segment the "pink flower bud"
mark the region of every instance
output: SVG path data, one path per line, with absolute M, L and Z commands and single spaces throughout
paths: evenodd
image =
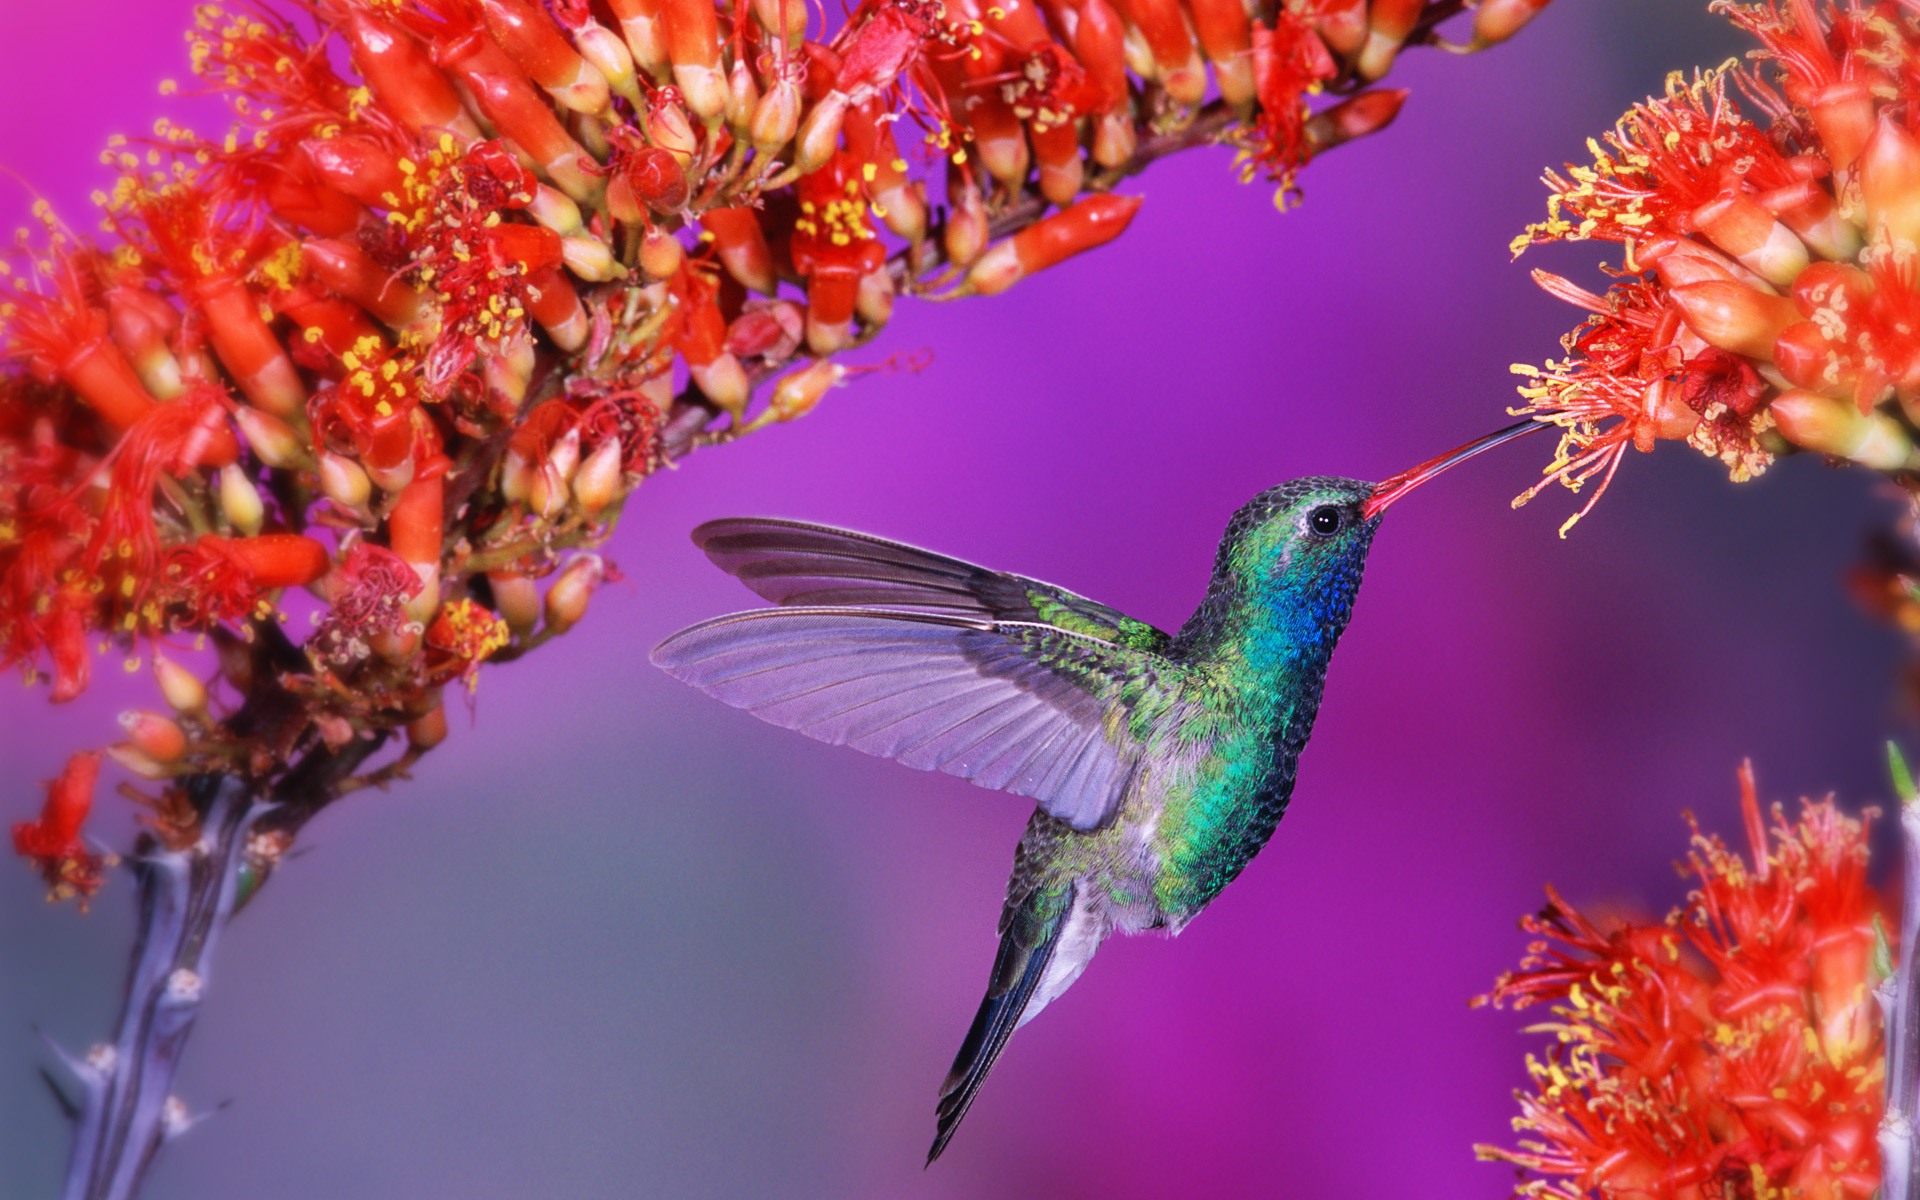
M 187 748 L 187 738 L 181 727 L 174 720 L 156 713 L 141 711 L 127 711 L 120 714 L 119 721 L 135 748 L 157 763 L 166 764 L 174 762 L 184 756 Z
M 407 722 L 406 731 L 410 747 L 417 752 L 424 752 L 432 749 L 442 743 L 449 734 L 449 725 L 443 703 Z
M 264 516 L 264 506 L 260 495 L 244 469 L 236 463 L 221 468 L 218 477 L 218 491 L 222 513 L 232 528 L 245 536 L 252 536 L 260 531 Z
M 959 181 L 956 173 L 954 185 L 949 189 L 950 207 L 944 234 L 944 243 L 948 259 L 956 266 L 968 266 L 975 262 L 984 251 L 988 237 L 988 225 L 983 197 L 976 187 Z
M 657 226 L 648 230 L 641 243 L 639 260 L 642 271 L 648 277 L 654 279 L 669 279 L 679 271 L 684 258 L 684 249 L 681 242 L 670 232 Z
M 522 636 L 532 632 L 540 618 L 542 603 L 538 587 L 532 578 L 517 572 L 489 572 L 487 576 L 495 608 L 512 633 Z
M 821 359 L 800 370 L 782 377 L 775 386 L 767 411 L 774 421 L 790 421 L 804 415 L 815 407 L 827 391 L 843 383 L 847 373 L 846 368 L 826 359 Z
M 1511 38 L 1546 6 L 1549 0 L 1484 0 L 1475 15 L 1472 46 L 1477 49 L 1497 44 Z
M 561 572 L 547 593 L 544 606 L 547 627 L 555 634 L 564 634 L 584 617 L 593 592 L 605 577 L 605 564 L 598 555 L 582 554 L 574 558 Z
M 532 201 L 524 211 L 539 225 L 563 237 L 574 237 L 584 232 L 583 218 L 577 203 L 571 197 L 547 184 L 538 184 L 535 189 Z
M 623 447 L 616 436 L 607 439 L 590 454 L 581 465 L 572 482 L 573 495 L 583 510 L 591 516 L 597 516 L 624 493 Z
M 305 445 L 296 431 L 286 420 L 257 408 L 243 404 L 234 406 L 233 417 L 244 439 L 261 462 L 272 469 L 290 469 L 303 465 L 307 457 Z
M 332 452 L 323 452 L 320 456 L 317 473 L 321 491 L 335 503 L 346 509 L 358 512 L 364 512 L 371 496 L 371 482 L 365 470 L 354 460 Z
M 575 275 L 588 282 L 604 282 L 622 277 L 625 271 L 616 261 L 609 246 L 599 238 L 590 236 L 575 236 L 562 239 L 562 253 L 564 264 Z
M 751 383 L 738 359 L 732 353 L 722 353 L 706 365 L 689 365 L 689 371 L 695 385 L 719 408 L 736 417 L 743 413 L 751 397 Z
M 1849 459 L 1876 470 L 1890 471 L 1914 468 L 1917 457 L 1912 441 L 1896 419 L 1877 410 L 1863 415 L 1850 400 L 1842 400 L 1801 389 L 1792 389 L 1774 398 L 1768 408 L 1781 435 L 1796 444 L 1814 451 Z
M 757 152 L 772 156 L 793 139 L 798 128 L 801 100 L 799 89 L 795 83 L 781 78 L 759 98 L 749 125 L 749 137 Z
M 161 781 L 171 778 L 174 773 L 168 766 L 160 763 L 131 743 L 120 743 L 108 748 L 106 754 L 124 769 L 137 777 L 151 781 Z
M 209 701 L 205 686 L 193 672 L 156 652 L 154 663 L 154 675 L 162 696 L 168 705 L 182 715 L 197 718 L 204 716 Z
M 836 90 L 821 98 L 806 114 L 800 125 L 793 167 L 801 174 L 807 174 L 819 169 L 830 159 L 838 143 L 841 128 L 848 106 L 848 96 Z
M 573 32 L 575 47 L 584 59 L 598 69 L 613 91 L 638 108 L 644 103 L 638 84 L 633 57 L 626 43 L 609 28 L 590 18 Z

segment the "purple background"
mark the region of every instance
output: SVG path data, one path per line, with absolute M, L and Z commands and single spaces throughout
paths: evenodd
M 1668 907 L 1687 807 L 1734 832 L 1734 764 L 1753 753 L 1770 798 L 1836 788 L 1857 803 L 1883 795 L 1879 743 L 1905 720 L 1894 699 L 1897 641 L 1852 608 L 1838 582 L 1882 500 L 1867 477 L 1797 460 L 1738 490 L 1710 463 L 1674 446 L 1628 462 L 1613 493 L 1567 543 L 1554 538 L 1566 496 L 1507 511 L 1550 449 L 1540 440 L 1480 460 L 1396 511 L 1380 538 L 1288 819 L 1258 864 L 1177 944 L 1114 940 L 1075 991 L 1017 1038 L 946 1159 L 923 1173 L 935 1091 L 975 1007 L 993 952 L 992 926 L 1024 803 L 797 738 L 672 685 L 644 656 L 666 632 L 750 600 L 690 548 L 685 531 L 718 514 L 779 513 L 866 528 L 1060 582 L 1170 627 L 1197 601 L 1223 521 L 1252 492 L 1301 473 L 1383 476 L 1504 421 L 1509 361 L 1540 359 L 1572 317 L 1536 292 L 1504 245 L 1541 207 L 1538 168 L 1570 156 L 1675 66 L 1717 62 L 1739 47 L 1695 2 L 1565 0 L 1510 46 L 1474 60 L 1413 53 L 1395 78 L 1415 91 L 1397 127 L 1310 168 L 1304 208 L 1278 216 L 1265 188 L 1236 185 L 1224 151 L 1196 151 L 1137 182 L 1148 201 L 1125 241 L 984 302 L 907 305 L 875 354 L 930 347 L 929 371 L 864 379 L 801 423 L 695 459 L 647 484 L 610 549 L 632 581 L 605 591 L 582 629 L 523 664 L 485 672 L 476 715 L 409 785 L 340 805 L 230 934 L 180 1086 L 195 1106 L 232 1105 L 162 1158 L 150 1198 L 402 1196 L 1496 1196 L 1510 1175 L 1472 1160 L 1472 1142 L 1505 1139 L 1525 1049 L 1519 1019 L 1466 1006 L 1521 950 L 1514 924 L 1550 879 L 1583 904 Z M 98 146 L 160 112 L 154 83 L 184 70 L 185 0 L 0 7 L 0 162 L 84 225 Z M 65 1134 L 35 1079 L 34 1025 L 78 1048 L 108 1029 L 128 939 L 131 889 L 117 878 L 89 916 L 45 907 L 27 870 L 0 862 L 0 1195 L 51 1195 Z M 88 698 L 61 710 L 10 684 L 0 705 L 4 814 L 25 816 L 67 750 L 108 740 L 118 708 L 152 702 L 148 683 L 106 661 Z M 1592 257 L 1576 248 L 1528 258 L 1587 278 Z M 25 214 L 22 186 L 1 181 L 7 218 Z M 104 832 L 122 841 L 126 806 L 108 801 Z

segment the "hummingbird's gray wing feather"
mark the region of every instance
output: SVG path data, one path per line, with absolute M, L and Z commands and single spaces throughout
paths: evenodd
M 1139 698 L 1156 693 L 1159 675 L 1179 668 L 1154 656 L 1052 626 L 920 612 L 851 608 L 786 608 L 750 611 L 703 622 L 673 635 L 653 651 L 653 661 L 678 679 L 775 724 L 924 770 L 936 770 L 1034 799 L 1045 811 L 1079 829 L 1095 828 L 1110 816 L 1124 794 L 1141 754 L 1128 718 Z
M 704 523 L 693 531 L 693 540 L 717 564 L 765 599 L 780 606 L 867 606 L 928 609 L 995 619 L 1044 623 L 1139 650 L 1159 652 L 1172 640 L 1168 634 L 1098 602 L 1056 586 L 893 541 L 835 527 L 775 518 L 725 518 Z

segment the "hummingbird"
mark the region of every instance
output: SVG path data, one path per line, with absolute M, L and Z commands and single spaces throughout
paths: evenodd
M 1328 476 L 1296 479 L 1259 493 L 1229 520 L 1199 609 L 1173 634 L 1052 584 L 845 529 L 784 519 L 728 517 L 699 525 L 691 537 L 713 562 L 773 605 L 701 622 L 667 637 L 650 656 L 667 673 L 725 702 L 807 736 L 1033 799 L 1037 805 L 1018 844 L 998 926 L 1000 941 L 986 992 L 939 1094 L 929 1166 L 945 1149 L 1012 1034 L 1070 987 L 1111 933 L 1179 932 L 1239 875 L 1273 834 L 1289 803 L 1335 645 L 1349 621 L 1371 545 L 1387 508 L 1452 465 L 1542 426 L 1529 420 L 1497 431 L 1378 483 Z

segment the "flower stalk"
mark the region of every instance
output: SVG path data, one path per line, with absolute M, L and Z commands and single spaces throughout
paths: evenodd
M 1900 814 L 1904 854 L 1904 887 L 1897 966 L 1874 989 L 1885 1022 L 1887 1093 L 1886 1112 L 1877 1135 L 1882 1159 L 1882 1200 L 1920 1200 L 1920 1154 L 1916 1147 L 1916 1120 L 1920 1120 L 1920 949 L 1912 932 L 1920 929 L 1920 795 L 1904 757 L 1895 744 L 1889 743 L 1889 763 Z

